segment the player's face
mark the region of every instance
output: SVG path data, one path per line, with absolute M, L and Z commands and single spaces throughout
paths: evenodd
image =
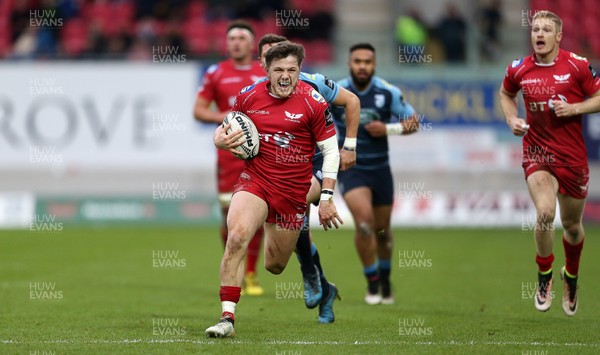
M 227 39 L 227 49 L 230 57 L 236 60 L 241 60 L 250 57 L 252 53 L 253 43 L 251 39 L 248 36 L 234 31 L 233 33 L 228 34 Z
M 269 49 L 277 44 L 278 43 L 267 43 L 269 44 L 264 44 L 261 49 L 261 56 L 259 59 L 261 65 L 266 72 L 266 53 Z
M 267 69 L 267 75 L 270 82 L 270 92 L 275 95 L 285 98 L 290 96 L 293 92 L 298 82 L 300 71 L 300 67 L 295 56 L 290 55 L 285 58 L 272 61 L 270 66 Z
M 360 86 L 364 86 L 368 85 L 375 71 L 375 59 L 374 52 L 366 49 L 358 49 L 353 51 L 350 55 L 349 63 L 350 73 L 354 82 Z
M 559 43 L 562 37 L 562 32 L 558 33 L 555 23 L 551 20 L 547 18 L 538 18 L 532 22 L 531 36 L 531 40 L 534 51 L 537 55 L 544 56 L 558 50 Z

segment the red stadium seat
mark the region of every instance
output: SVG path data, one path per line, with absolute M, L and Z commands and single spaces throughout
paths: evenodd
M 4 57 L 10 53 L 12 44 L 11 41 L 11 29 L 9 21 L 4 19 L 0 19 L 0 57 Z
M 594 16 L 585 16 L 582 21 L 583 25 L 583 31 L 582 35 L 588 38 L 589 39 L 592 37 L 597 37 L 598 35 L 598 31 L 600 31 L 600 21 Z
M 186 22 L 183 27 L 183 37 L 187 44 L 188 49 L 192 54 L 199 55 L 205 55 L 211 53 L 213 48 L 211 39 L 212 35 L 211 25 L 203 20 L 194 19 Z
M 582 31 L 578 29 L 581 28 L 582 19 L 571 16 L 561 16 L 561 17 L 563 24 L 563 36 L 567 35 L 570 36 L 580 36 Z
M 114 33 L 113 17 L 111 11 L 111 5 L 107 2 L 88 3 L 83 9 L 83 15 L 88 23 L 96 23 L 99 27 L 102 33 L 108 36 L 113 35 Z
M 567 32 L 563 34 L 563 38 L 561 42 L 561 48 L 576 53 L 581 53 L 580 39 L 577 35 L 573 34 Z
M 189 20 L 201 20 L 205 19 L 206 10 L 207 4 L 203 1 L 191 1 L 188 5 L 185 12 L 186 12 L 186 19 Z
M 323 40 L 319 40 L 310 44 L 311 57 L 312 61 L 310 62 L 317 64 L 327 64 L 332 62 L 334 49 L 332 47 L 330 42 Z
M 3 0 L 1 1 L 0 2 L 0 17 L 4 17 L 9 18 L 11 13 L 12 13 L 13 3 L 14 0 Z
M 597 18 L 600 14 L 600 8 L 599 8 L 597 0 L 582 0 L 581 4 L 582 12 L 582 13 L 586 15 L 586 17 L 593 17 Z
M 76 56 L 80 54 L 85 50 L 87 45 L 88 29 L 86 21 L 82 19 L 79 18 L 73 19 L 65 23 L 63 30 L 61 32 L 61 42 L 62 48 L 65 54 L 70 57 Z
M 212 33 L 211 38 L 213 42 L 213 46 L 216 52 L 222 56 L 227 56 L 227 49 L 226 36 L 227 28 L 229 25 L 230 21 L 226 20 L 217 20 L 210 23 Z
M 314 12 L 314 7 L 311 1 L 303 0 L 292 0 L 289 2 L 292 8 L 287 8 L 284 10 L 289 10 L 293 11 L 296 10 L 301 10 L 300 17 L 303 17 L 308 16 Z
M 575 1 L 560 1 L 555 4 L 556 8 L 556 13 L 560 16 L 574 16 L 581 12 L 581 4 Z
M 130 33 L 134 30 L 135 16 L 135 8 L 133 3 L 117 3 L 111 5 L 112 19 L 112 23 L 111 27 L 118 29 L 126 29 L 126 31 Z
M 596 58 L 600 58 L 600 37 L 596 36 L 594 36 L 589 38 L 590 42 L 589 44 L 592 50 L 592 52 Z

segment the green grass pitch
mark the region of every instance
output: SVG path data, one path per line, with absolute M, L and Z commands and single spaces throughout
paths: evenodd
M 338 286 L 343 300 L 335 303 L 336 323 L 323 325 L 317 323 L 317 310 L 306 309 L 301 298 L 302 284 L 297 260 L 293 257 L 283 275 L 270 275 L 261 267 L 258 274 L 266 292 L 262 297 L 242 297 L 236 312 L 236 337 L 231 339 L 206 339 L 203 330 L 217 321 L 220 313 L 218 272 L 222 249 L 216 228 L 190 227 L 133 227 L 79 228 L 67 226 L 60 232 L 4 231 L 0 233 L 0 353 L 33 354 L 90 353 L 151 353 L 354 354 L 430 353 L 434 354 L 497 353 L 516 354 L 600 353 L 600 311 L 600 240 L 600 228 L 588 227 L 580 272 L 580 309 L 573 319 L 564 315 L 560 303 L 563 288 L 558 275 L 565 258 L 558 230 L 555 242 L 555 298 L 552 308 L 546 314 L 535 311 L 532 298 L 536 277 L 535 252 L 532 233 L 515 229 L 399 229 L 394 231 L 395 239 L 392 276 L 396 299 L 395 306 L 367 306 L 363 300 L 366 285 L 354 246 L 352 231 L 315 231 L 314 235 L 328 279 Z

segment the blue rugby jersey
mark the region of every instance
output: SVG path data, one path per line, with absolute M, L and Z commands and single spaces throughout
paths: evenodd
M 377 138 L 371 137 L 363 126 L 372 121 L 378 120 L 386 123 L 397 122 L 407 119 L 415 113 L 413 107 L 408 103 L 404 101 L 401 90 L 383 79 L 373 75 L 370 85 L 363 91 L 358 91 L 353 84 L 351 78 L 342 79 L 338 84 L 357 95 L 360 100 L 361 109 L 360 120 L 357 137 L 357 158 L 356 165 L 352 168 L 367 170 L 377 169 L 389 165 L 388 142 L 387 136 Z M 333 113 L 338 133 L 338 141 L 341 149 L 346 133 L 345 114 L 343 108 L 333 106 Z

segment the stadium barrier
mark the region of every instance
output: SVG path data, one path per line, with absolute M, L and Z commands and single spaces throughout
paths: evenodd
M 0 167 L 4 182 L 0 190 L 0 227 L 28 228 L 41 219 L 72 223 L 217 223 L 219 218 L 214 187 L 215 150 L 212 142 L 213 126 L 196 123 L 191 116 L 202 67 L 199 63 L 182 63 L 175 65 L 148 63 L 101 62 L 97 63 L 3 63 L 0 68 L 3 83 L 0 97 Z M 390 155 L 396 183 L 396 200 L 392 220 L 394 226 L 528 226 L 533 212 L 522 177 L 520 140 L 509 133 L 500 114 L 496 96 L 499 81 L 465 80 L 446 81 L 400 82 L 405 97 L 419 112 L 421 133 L 406 137 L 390 137 Z M 585 133 L 591 160 L 596 162 L 600 153 L 600 116 L 595 115 L 586 120 Z M 592 178 L 586 220 L 597 220 L 600 190 Z M 352 218 L 338 195 L 338 207 L 348 227 Z

